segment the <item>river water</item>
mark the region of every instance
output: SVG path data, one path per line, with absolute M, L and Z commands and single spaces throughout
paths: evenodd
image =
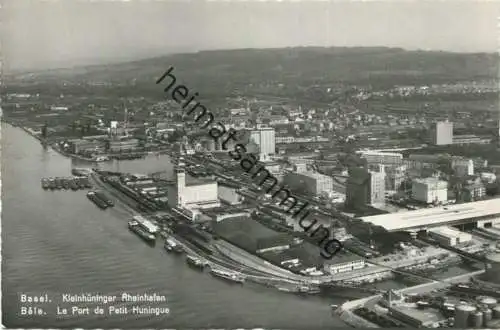
M 72 166 L 82 166 L 87 164 L 75 163 L 51 150 L 44 150 L 39 142 L 20 129 L 2 123 L 2 303 L 3 325 L 9 328 L 83 327 L 88 328 L 230 328 L 245 327 L 313 329 L 344 326 L 343 322 L 331 314 L 329 304 L 342 302 L 339 298 L 299 297 L 249 283 L 242 286 L 232 285 L 187 267 L 183 259 L 166 253 L 159 244 L 156 248 L 151 248 L 127 230 L 127 217 L 117 210 L 100 210 L 87 200 L 84 191 L 44 191 L 40 185 L 40 178 L 54 176 L 69 176 Z M 62 302 L 62 294 L 97 293 L 120 296 L 124 291 L 133 294 L 153 293 L 166 296 L 168 302 L 152 306 L 170 308 L 169 315 L 94 315 L 91 308 L 90 315 L 56 315 L 56 308 L 71 308 L 74 304 Z M 145 173 L 172 169 L 167 156 L 151 156 L 144 160 L 122 161 L 105 165 L 108 169 Z M 36 295 L 49 294 L 50 303 L 30 304 L 20 302 L 21 294 Z M 21 307 L 40 306 L 46 315 L 21 315 Z

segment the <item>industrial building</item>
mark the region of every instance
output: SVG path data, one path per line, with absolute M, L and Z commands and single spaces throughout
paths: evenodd
M 439 122 L 435 123 L 431 131 L 432 131 L 432 141 L 434 145 L 449 145 L 453 144 L 453 123 L 451 122 L 446 121 L 444 122 Z
M 477 178 L 473 180 L 467 180 L 463 186 L 463 192 L 462 190 L 464 200 L 467 201 L 472 201 L 477 200 L 483 198 L 486 194 L 486 188 L 480 178 Z
M 359 153 L 362 159 L 363 158 L 370 164 L 375 164 L 392 165 L 396 166 L 401 164 L 403 161 L 403 155 L 400 153 L 379 152 L 373 151 L 363 151 Z
M 429 236 L 436 240 L 443 245 L 454 246 L 458 244 L 468 242 L 472 240 L 472 235 L 468 234 L 469 233 L 462 232 L 454 228 L 450 227 L 440 227 L 436 228 L 432 228 L 428 230 Z
M 448 184 L 446 181 L 442 181 L 435 178 L 427 178 L 423 179 L 416 179 L 412 181 L 412 197 L 414 200 L 429 204 L 434 203 L 441 203 L 447 201 L 448 197 Z
M 274 128 L 266 127 L 250 131 L 250 140 L 254 142 L 259 147 L 260 155 L 260 159 L 263 160 L 267 159 L 271 155 L 275 155 L 275 132 Z
M 349 253 L 350 254 L 344 253 L 338 253 L 330 260 L 325 261 L 324 266 L 325 270 L 332 274 L 347 272 L 359 269 L 366 267 L 365 259 L 356 255 Z
M 175 167 L 175 177 L 174 184 L 170 185 L 168 191 L 168 198 L 169 206 L 190 209 L 198 209 L 218 207 L 220 204 L 218 197 L 218 186 L 217 182 L 210 179 L 200 178 L 196 178 L 186 174 L 185 169 L 185 165 L 182 157 L 180 157 Z
M 109 143 L 109 150 L 112 152 L 125 152 L 134 151 L 138 149 L 139 145 L 139 140 L 137 139 L 124 139 L 122 140 L 111 140 Z
M 359 219 L 365 223 L 382 228 L 388 232 L 428 230 L 429 228 L 446 226 L 467 225 L 467 224 L 481 228 L 488 228 L 496 225 L 500 225 L 500 198 L 460 204 L 449 205 L 444 207 L 426 208 L 418 210 L 363 217 Z
M 230 205 L 234 205 L 241 204 L 243 200 L 243 196 L 238 193 L 238 191 L 240 187 L 234 184 L 227 182 L 218 182 L 217 191 L 218 196 L 219 200 L 225 203 Z
M 385 186 L 386 190 L 390 190 L 395 191 L 399 189 L 404 181 L 406 177 L 407 170 L 407 166 L 405 165 L 400 165 L 398 166 L 388 166 L 385 170 L 386 175 L 385 182 Z
M 485 138 L 479 137 L 475 135 L 460 135 L 458 136 L 454 136 L 453 139 L 453 144 L 463 145 L 470 144 L 487 144 L 491 143 L 492 139 L 490 138 Z
M 331 193 L 333 190 L 333 181 L 332 177 L 315 172 L 306 171 L 306 172 L 297 173 L 293 172 L 286 173 L 284 177 L 284 183 L 289 186 L 292 190 L 299 191 L 303 191 L 309 194 L 316 195 L 323 193 Z
M 467 159 L 460 157 L 452 157 L 451 162 L 451 166 L 452 168 L 458 176 L 470 176 L 474 175 L 474 163 L 472 159 Z
M 346 207 L 357 208 L 367 205 L 371 205 L 375 206 L 384 204 L 385 200 L 385 172 L 383 166 L 379 166 L 379 171 L 371 171 L 363 167 L 353 168 L 349 169 L 349 175 L 346 186 Z
M 402 306 L 390 306 L 389 309 L 389 315 L 413 327 L 419 328 L 422 327 L 430 327 L 434 324 L 444 319 L 444 315 L 440 315 L 439 311 L 430 309 L 424 310 L 420 310 L 413 308 Z

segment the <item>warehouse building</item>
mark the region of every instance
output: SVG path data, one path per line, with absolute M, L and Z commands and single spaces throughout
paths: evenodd
M 437 228 L 433 228 L 428 230 L 429 236 L 436 240 L 442 244 L 450 246 L 454 246 L 458 244 L 467 242 L 471 241 L 472 237 L 470 234 L 463 232 L 451 227 L 439 227 Z

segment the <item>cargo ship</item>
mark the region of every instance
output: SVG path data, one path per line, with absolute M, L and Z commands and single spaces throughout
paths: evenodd
M 102 209 L 106 209 L 108 207 L 107 203 L 100 199 L 95 193 L 95 192 L 92 191 L 87 193 L 87 198 L 90 200 L 100 208 Z
M 128 228 L 148 243 L 154 245 L 156 241 L 156 236 L 143 228 L 138 221 L 134 220 L 132 220 L 128 222 Z
M 50 188 L 50 184 L 48 179 L 44 178 L 42 178 L 41 181 L 42 188 L 46 190 Z
M 184 250 L 181 245 L 172 238 L 168 236 L 165 242 L 164 247 L 167 251 L 172 252 L 178 253 L 182 253 Z
M 206 262 L 196 257 L 189 255 L 188 256 L 187 254 L 186 259 L 187 264 L 198 269 L 203 270 L 206 265 Z
M 231 282 L 243 284 L 245 282 L 245 278 L 240 274 L 238 273 L 225 271 L 220 269 L 211 269 L 210 272 L 213 276 L 227 280 Z
M 113 207 L 114 206 L 114 202 L 106 195 L 101 191 L 95 191 L 96 196 L 105 202 L 109 207 Z

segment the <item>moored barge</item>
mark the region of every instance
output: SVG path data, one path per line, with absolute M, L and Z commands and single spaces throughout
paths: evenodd
M 197 268 L 201 270 L 203 270 L 207 263 L 199 258 L 189 255 L 188 256 L 187 254 L 186 259 L 187 264 L 195 268 Z
M 143 228 L 138 221 L 132 220 L 128 222 L 128 228 L 137 235 L 148 243 L 154 245 L 156 241 L 156 236 Z
M 92 191 L 87 193 L 87 198 L 90 200 L 100 208 L 102 209 L 106 209 L 108 207 L 107 203 L 100 199 L 95 193 L 95 192 Z
M 232 282 L 242 284 L 245 282 L 245 278 L 240 274 L 239 273 L 231 272 L 213 268 L 213 269 L 210 270 L 210 272 L 213 276 Z

